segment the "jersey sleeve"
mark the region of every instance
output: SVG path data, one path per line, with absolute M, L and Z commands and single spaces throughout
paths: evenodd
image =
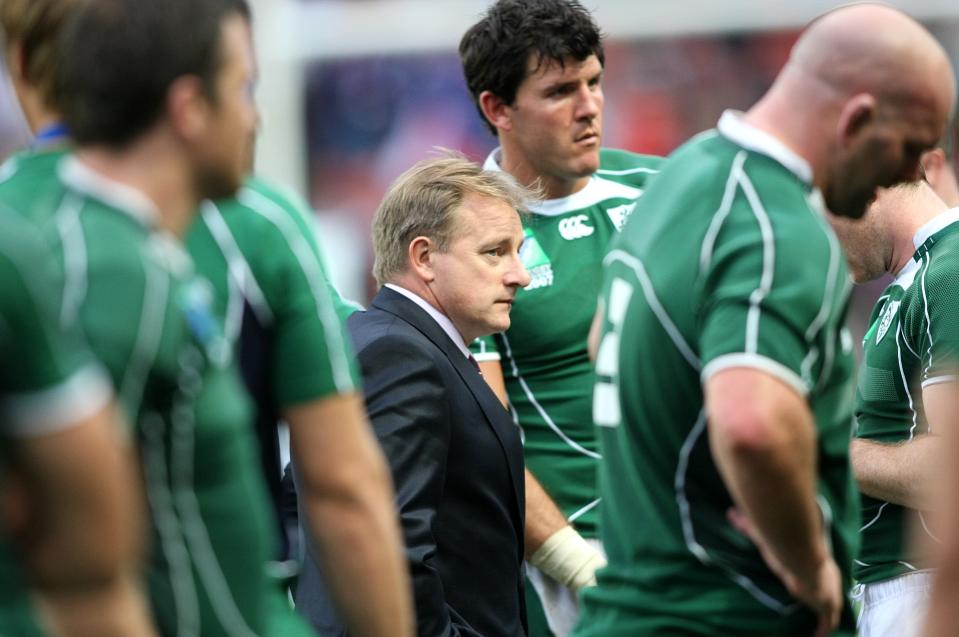
M 912 303 L 906 319 L 916 352 L 921 360 L 921 383 L 923 387 L 940 382 L 959 380 L 959 300 L 955 297 L 959 284 L 959 266 L 954 257 L 940 253 L 928 268 L 919 273 L 916 287 L 917 303 Z
M 719 234 L 704 277 L 704 301 L 701 306 L 699 345 L 703 367 L 702 382 L 718 371 L 733 367 L 751 367 L 773 375 L 804 396 L 812 389 L 816 375 L 813 366 L 827 354 L 816 349 L 817 324 L 822 325 L 832 310 L 832 302 L 843 292 L 837 291 L 841 257 L 834 241 L 818 225 L 802 224 L 786 219 L 790 213 L 776 217 L 745 203 L 734 208 Z M 792 216 L 809 215 L 809 210 L 791 210 Z
M 501 361 L 501 357 L 495 343 L 495 340 L 492 335 L 476 338 L 470 345 L 469 349 L 475 359 L 479 362 Z
M 104 406 L 112 396 L 111 383 L 88 351 L 76 326 L 58 326 L 55 308 L 56 288 L 36 259 L 43 254 L 40 242 L 31 240 L 31 235 L 14 232 L 3 223 L 3 237 L 0 243 L 0 350 L 0 433 L 10 436 L 36 436 L 67 428 L 91 415 Z
M 318 257 L 310 247 L 304 230 L 281 216 L 265 229 L 262 248 L 267 260 L 260 266 L 267 271 L 256 273 L 257 278 L 271 283 L 263 287 L 275 319 L 274 386 L 280 405 L 287 406 L 323 398 L 329 395 L 354 392 L 358 386 L 355 359 L 344 324 L 337 313 L 332 295 Z

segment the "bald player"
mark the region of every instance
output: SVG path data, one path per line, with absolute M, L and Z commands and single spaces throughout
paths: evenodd
M 942 137 L 956 97 L 952 70 L 945 52 L 922 27 L 896 9 L 863 3 L 831 12 L 808 26 L 770 90 L 746 113 L 725 112 L 716 128 L 685 144 L 667 160 L 607 257 L 602 300 L 604 315 L 598 354 L 594 407 L 603 458 L 600 471 L 601 533 L 610 564 L 598 574 L 599 586 L 583 592 L 583 614 L 574 634 L 579 637 L 635 635 L 767 635 L 853 634 L 855 624 L 846 598 L 859 525 L 858 499 L 848 457 L 852 407 L 852 342 L 843 326 L 850 287 L 839 243 L 824 217 L 824 204 L 837 215 L 860 218 L 879 187 L 916 179 L 920 155 Z

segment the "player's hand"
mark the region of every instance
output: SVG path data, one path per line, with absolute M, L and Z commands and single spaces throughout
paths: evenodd
M 790 594 L 815 612 L 819 619 L 815 637 L 827 637 L 838 624 L 843 604 L 843 596 L 841 574 L 837 565 L 828 551 L 823 551 L 824 558 L 817 564 L 810 564 L 802 574 L 793 572 L 784 567 L 757 532 L 747 517 L 735 508 L 731 508 L 727 513 L 728 520 L 734 527 L 753 541 L 770 570 L 781 580 Z

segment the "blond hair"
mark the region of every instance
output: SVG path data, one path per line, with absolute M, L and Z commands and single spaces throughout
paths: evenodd
M 82 0 L 1 0 L 0 5 L 0 27 L 3 31 L 5 45 L 9 54 L 11 46 L 17 45 L 22 53 L 24 64 L 22 72 L 25 80 L 37 89 L 47 107 L 56 108 L 57 104 L 54 76 L 61 59 L 59 43 L 62 30 L 72 11 L 82 4 Z
M 508 174 L 498 171 L 488 171 L 459 154 L 448 152 L 442 157 L 420 161 L 395 180 L 386 194 L 373 219 L 372 238 L 375 258 L 373 273 L 380 286 L 407 270 L 408 262 L 408 248 L 414 237 L 425 236 L 435 241 L 440 252 L 446 250 L 455 233 L 457 212 L 466 196 L 472 194 L 504 201 L 517 211 L 526 210 L 540 195 L 520 185 Z

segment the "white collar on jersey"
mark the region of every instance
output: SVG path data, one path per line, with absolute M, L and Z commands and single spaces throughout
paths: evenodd
M 595 173 L 581 190 L 566 197 L 541 201 L 531 207 L 529 212 L 546 216 L 558 216 L 574 210 L 578 210 L 592 206 L 611 198 L 621 198 L 634 200 L 643 194 L 643 190 L 603 178 Z M 483 168 L 490 171 L 502 171 L 500 164 L 501 148 L 496 148 L 490 154 L 484 163 Z
M 141 191 L 111 179 L 95 171 L 75 156 L 70 155 L 61 162 L 58 169 L 60 176 L 65 183 L 77 191 L 91 196 L 130 215 L 149 228 L 155 228 L 159 219 L 159 212 L 155 204 Z
M 396 284 L 386 283 L 384 286 L 402 295 L 418 305 L 438 324 L 467 359 L 471 356 L 462 336 L 455 327 L 449 317 L 442 313 L 423 298 L 411 291 Z
M 773 136 L 743 121 L 743 112 L 732 110 L 725 110 L 717 125 L 718 131 L 725 137 L 745 149 L 767 155 L 781 164 L 793 173 L 805 183 L 812 184 L 813 172 L 809 163 Z
M 938 215 L 922 225 L 913 237 L 913 242 L 916 249 L 923 245 L 930 237 L 948 226 L 959 221 L 959 208 L 953 208 Z

